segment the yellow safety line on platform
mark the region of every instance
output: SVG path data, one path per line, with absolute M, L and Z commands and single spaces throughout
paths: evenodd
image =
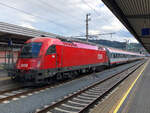
M 0 69 L 3 69 L 3 66 L 0 66 Z
M 113 113 L 117 113 L 123 103 L 128 95 L 135 84 L 138 79 L 141 75 L 145 69 L 149 62 L 148 60 L 147 64 L 145 64 L 143 68 L 135 80 L 129 88 L 119 103 L 113 112 Z
M 8 80 L 12 78 L 10 77 L 0 77 L 0 81 Z

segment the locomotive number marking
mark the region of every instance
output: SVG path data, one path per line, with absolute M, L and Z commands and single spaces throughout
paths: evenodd
M 28 67 L 28 64 L 21 64 L 21 67 Z
M 98 54 L 97 58 L 100 59 L 104 58 L 103 57 L 102 54 Z

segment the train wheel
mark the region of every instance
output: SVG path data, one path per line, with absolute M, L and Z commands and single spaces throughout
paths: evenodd
M 57 73 L 56 76 L 56 80 L 62 80 L 63 78 L 63 74 L 61 73 Z
M 54 82 L 52 78 L 50 77 L 51 78 L 46 78 L 45 80 L 46 84 L 52 84 Z
M 76 77 L 77 75 L 78 77 L 78 72 L 76 71 L 72 71 L 71 73 L 70 71 L 69 78 L 71 78 L 72 79 Z

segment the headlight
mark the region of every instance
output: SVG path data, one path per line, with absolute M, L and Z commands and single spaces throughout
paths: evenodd
M 41 64 L 41 61 L 38 61 L 37 64 L 37 68 L 39 68 Z

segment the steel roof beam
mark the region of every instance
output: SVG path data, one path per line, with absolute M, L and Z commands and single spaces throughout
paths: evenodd
M 147 14 L 143 15 L 126 15 L 127 18 L 132 19 L 150 19 L 150 14 Z
M 11 38 L 12 42 L 18 44 L 16 43 L 21 44 L 25 44 L 23 43 L 27 40 L 21 40 L 12 38 L 12 40 Z M 10 38 L 0 38 L 0 42 L 3 42 L 8 43 L 9 39 Z
M 101 0 L 103 1 L 106 6 L 107 4 L 107 6 L 113 13 L 124 25 L 130 32 L 131 33 L 132 33 L 137 40 L 141 43 L 146 50 L 150 52 L 150 50 L 148 50 L 148 49 L 141 40 L 140 40 L 138 35 L 137 34 L 137 33 L 131 25 L 128 20 L 126 16 L 118 5 L 115 0 Z

